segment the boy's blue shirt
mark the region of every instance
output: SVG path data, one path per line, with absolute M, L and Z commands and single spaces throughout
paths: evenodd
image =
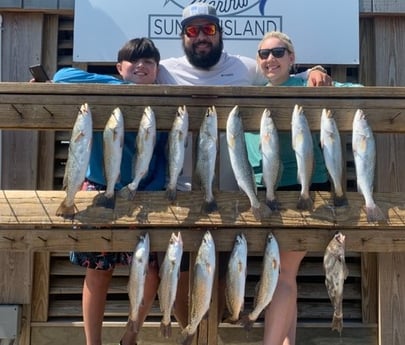
M 166 182 L 166 167 L 167 163 L 166 152 L 166 148 L 168 133 L 164 132 L 158 132 L 153 156 L 149 166 L 148 174 L 143 179 L 140 183 L 138 190 L 163 190 Z M 53 78 L 54 83 L 93 83 L 116 84 L 131 84 L 113 76 L 91 73 L 75 68 L 64 68 L 56 72 Z M 106 181 L 104 176 L 103 153 L 103 131 L 94 131 L 90 160 L 86 176 L 89 181 L 106 186 Z M 135 154 L 136 132 L 130 131 L 125 131 L 124 138 L 123 154 L 121 163 L 120 180 L 115 187 L 117 190 L 132 182 L 133 176 L 133 162 L 135 159 Z

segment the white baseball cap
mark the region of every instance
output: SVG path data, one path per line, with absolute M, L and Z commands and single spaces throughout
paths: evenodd
M 217 15 L 215 7 L 202 2 L 197 2 L 199 3 L 194 3 L 184 8 L 182 15 L 182 19 L 181 24 L 183 28 L 191 21 L 197 18 L 203 18 L 211 21 L 217 25 L 219 25 L 219 19 Z

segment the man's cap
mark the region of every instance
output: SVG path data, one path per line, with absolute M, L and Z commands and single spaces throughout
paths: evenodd
M 219 25 L 219 19 L 217 15 L 215 7 L 202 2 L 198 2 L 185 7 L 183 11 L 181 24 L 183 28 L 187 25 L 193 20 L 199 18 L 203 18 L 213 22 L 217 25 Z

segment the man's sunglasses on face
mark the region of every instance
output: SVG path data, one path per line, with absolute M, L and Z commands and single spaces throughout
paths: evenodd
M 217 26 L 214 24 L 205 24 L 203 25 L 189 25 L 185 27 L 183 31 L 187 36 L 187 37 L 192 38 L 196 37 L 200 34 L 201 30 L 205 35 L 209 36 L 213 36 L 216 34 L 217 30 Z

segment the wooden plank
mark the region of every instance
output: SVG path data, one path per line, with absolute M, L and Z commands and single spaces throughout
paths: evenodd
M 378 14 L 396 14 L 396 15 L 405 13 L 405 4 L 403 1 L 397 0 L 373 0 L 373 13 Z
M 2 63 L 2 81 L 28 81 L 31 77 L 27 68 L 21 68 L 21 66 L 28 66 L 40 61 L 42 42 L 42 25 L 43 15 L 38 13 L 36 14 L 21 14 L 5 13 L 3 20 L 2 43 L 4 51 L 9 52 L 3 56 Z M 36 159 L 37 155 L 37 149 L 38 135 L 35 131 L 23 133 L 12 131 L 6 131 L 2 133 L 2 164 L 1 185 L 5 188 L 18 188 L 22 189 L 37 188 L 37 163 Z M 14 154 L 6 154 L 12 152 Z
M 379 303 L 379 330 L 380 344 L 387 345 L 401 345 L 405 336 L 405 329 L 403 326 L 405 323 L 405 277 L 403 273 L 403 268 L 405 264 L 405 253 L 399 253 L 395 254 L 387 253 L 380 253 L 378 256 L 378 263 Z
M 320 127 L 319 119 L 321 111 L 326 105 L 333 110 L 340 130 L 351 132 L 353 115 L 357 108 L 362 108 L 369 116 L 371 126 L 377 132 L 405 132 L 405 122 L 401 121 L 405 88 L 345 88 L 292 88 L 287 93 L 285 88 L 241 87 L 197 87 L 152 85 L 147 88 L 137 85 L 112 85 L 92 84 L 90 88 L 87 84 L 62 84 L 28 83 L 24 91 L 19 84 L 9 85 L 9 90 L 0 84 L 0 119 L 8 119 L 0 122 L 3 128 L 11 128 L 26 129 L 31 128 L 53 130 L 71 129 L 81 103 L 88 102 L 92 110 L 95 129 L 102 130 L 113 108 L 119 105 L 126 117 L 126 129 L 137 129 L 142 112 L 146 105 L 151 105 L 158 116 L 158 129 L 167 130 L 171 127 L 176 109 L 179 105 L 186 104 L 191 115 L 189 129 L 195 131 L 199 129 L 202 117 L 205 113 L 207 106 L 215 105 L 218 113 L 219 129 L 225 129 L 227 116 L 235 104 L 239 105 L 244 121 L 245 129 L 251 131 L 259 129 L 260 118 L 264 108 L 269 107 L 268 98 L 272 99 L 271 106 L 277 127 L 281 130 L 290 130 L 292 109 L 296 103 L 303 105 L 312 131 L 317 131 Z
M 50 262 L 50 252 L 41 252 L 39 253 L 34 253 L 34 268 L 32 300 L 32 321 L 40 321 L 44 322 L 48 320 L 49 292 L 49 284 Z
M 333 332 L 327 328 L 323 327 L 297 327 L 297 345 L 377 345 L 377 332 L 375 328 L 365 328 L 360 325 L 354 325 L 351 327 L 344 328 L 341 337 L 338 332 Z M 67 322 L 54 326 L 45 327 L 38 325 L 33 326 L 32 335 L 32 345 L 52 345 L 57 342 L 60 345 L 80 344 L 84 343 L 84 334 L 81 323 L 75 322 L 76 326 L 67 326 Z M 219 327 L 218 344 L 237 345 L 258 345 L 262 344 L 263 334 L 263 327 L 258 327 L 254 328 L 247 334 L 243 329 L 235 328 L 227 328 Z M 153 327 L 144 327 L 141 332 L 140 337 L 143 345 L 178 345 L 177 341 L 179 334 L 179 328 L 174 327 L 172 337 L 167 339 L 156 336 L 156 330 L 157 324 Z M 124 331 L 125 323 L 123 322 L 118 325 L 108 323 L 104 323 L 103 328 L 103 344 L 108 345 L 117 344 L 117 343 Z
M 32 256 L 31 252 L 0 251 L 0 261 L 3 267 L 0 271 L 0 304 L 27 304 L 31 303 L 31 290 L 32 268 Z
M 362 295 L 361 299 L 362 303 L 362 313 L 363 311 L 362 320 L 365 323 L 372 323 L 374 324 L 378 322 L 378 288 L 377 255 L 374 253 L 363 253 L 361 257 L 361 281 Z

